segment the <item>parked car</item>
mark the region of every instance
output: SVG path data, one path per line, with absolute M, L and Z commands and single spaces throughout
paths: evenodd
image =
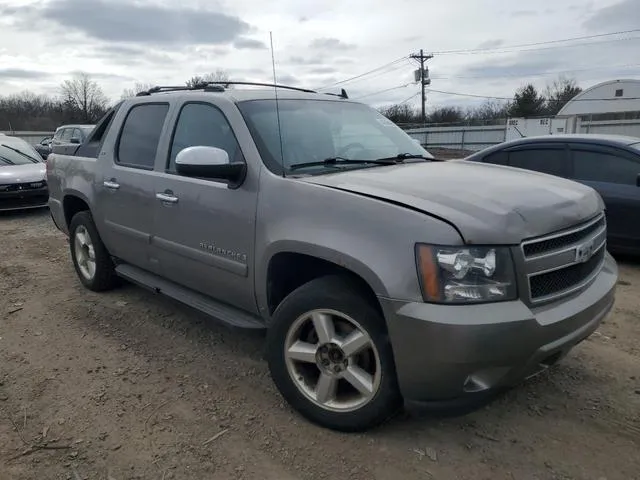
M 640 138 L 623 136 L 592 134 L 567 134 L 524 138 L 500 144 L 469 156 L 466 160 L 504 165 L 532 170 L 573 180 L 594 188 L 604 200 L 608 227 L 608 248 L 614 252 L 640 254 L 640 222 L 630 220 L 640 217 Z
M 80 144 L 84 143 L 89 134 L 91 133 L 95 125 L 64 125 L 57 128 L 51 143 L 51 150 L 54 150 L 58 153 L 69 154 L 73 154 Z
M 34 145 L 35 150 L 39 153 L 42 158 L 46 160 L 48 156 L 51 152 L 51 145 L 54 137 L 46 137 L 38 143 L 39 144 Z
M 0 211 L 16 210 L 47 207 L 48 201 L 48 192 L 46 180 L 46 169 L 42 159 L 38 153 L 28 142 L 16 137 L 0 134 Z
M 602 199 L 592 188 L 562 179 L 491 165 L 432 161 L 431 155 L 376 110 L 354 101 L 287 87 L 275 97 L 273 89 L 225 89 L 216 85 L 202 89 L 157 89 L 126 100 L 109 111 L 75 155 L 52 154 L 47 164 L 52 216 L 57 227 L 69 236 L 72 261 L 82 285 L 94 291 L 109 290 L 122 277 L 180 301 L 234 327 L 267 328 L 267 357 L 272 378 L 287 402 L 312 421 L 337 430 L 362 430 L 384 421 L 404 403 L 410 406 L 477 399 L 545 370 L 593 332 L 612 307 L 618 267 L 605 248 L 606 232 Z

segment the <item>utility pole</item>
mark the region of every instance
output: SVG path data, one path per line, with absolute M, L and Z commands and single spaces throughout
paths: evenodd
M 425 104 L 426 102 L 425 87 L 430 84 L 430 80 L 427 76 L 428 72 L 425 68 L 425 62 L 433 57 L 433 55 L 424 55 L 423 49 L 421 49 L 419 54 L 413 54 L 409 57 L 420 62 L 420 66 L 419 75 L 420 76 L 416 75 L 416 81 L 420 80 L 421 86 L 421 119 L 423 124 L 426 123 L 426 119 Z

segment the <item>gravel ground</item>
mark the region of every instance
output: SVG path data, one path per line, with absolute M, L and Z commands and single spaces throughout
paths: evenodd
M 46 211 L 0 216 L 0 480 L 9 479 L 261 479 L 272 480 L 311 479 L 640 479 L 640 261 L 620 260 L 621 277 L 615 310 L 600 329 L 551 371 L 519 387 L 485 407 L 465 416 L 449 418 L 415 418 L 402 416 L 367 434 L 339 434 L 310 425 L 287 407 L 271 382 L 263 357 L 264 335 L 227 329 L 185 307 L 130 285 L 102 295 L 83 290 L 72 269 L 65 237 L 55 230 Z

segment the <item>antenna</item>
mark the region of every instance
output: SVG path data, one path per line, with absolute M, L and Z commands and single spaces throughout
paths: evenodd
M 282 171 L 283 178 L 286 176 L 285 171 L 285 166 L 282 135 L 280 117 L 279 106 L 278 91 L 276 75 L 275 60 L 273 44 L 273 36 L 271 31 L 269 32 L 270 38 L 270 42 L 272 62 L 273 77 L 276 109 L 277 124 L 279 140 Z

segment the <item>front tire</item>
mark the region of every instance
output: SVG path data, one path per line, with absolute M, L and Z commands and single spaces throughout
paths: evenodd
M 117 278 L 113 262 L 97 231 L 90 212 L 82 211 L 73 216 L 69 229 L 69 237 L 71 256 L 77 274 L 82 284 L 87 288 L 96 292 L 109 290 L 115 287 L 117 283 Z
M 383 318 L 354 284 L 342 276 L 327 276 L 313 280 L 295 290 L 279 305 L 274 314 L 267 337 L 267 355 L 272 378 L 287 402 L 307 419 L 321 426 L 340 431 L 363 431 L 378 425 L 388 419 L 400 408 L 402 401 L 398 390 L 392 351 Z

